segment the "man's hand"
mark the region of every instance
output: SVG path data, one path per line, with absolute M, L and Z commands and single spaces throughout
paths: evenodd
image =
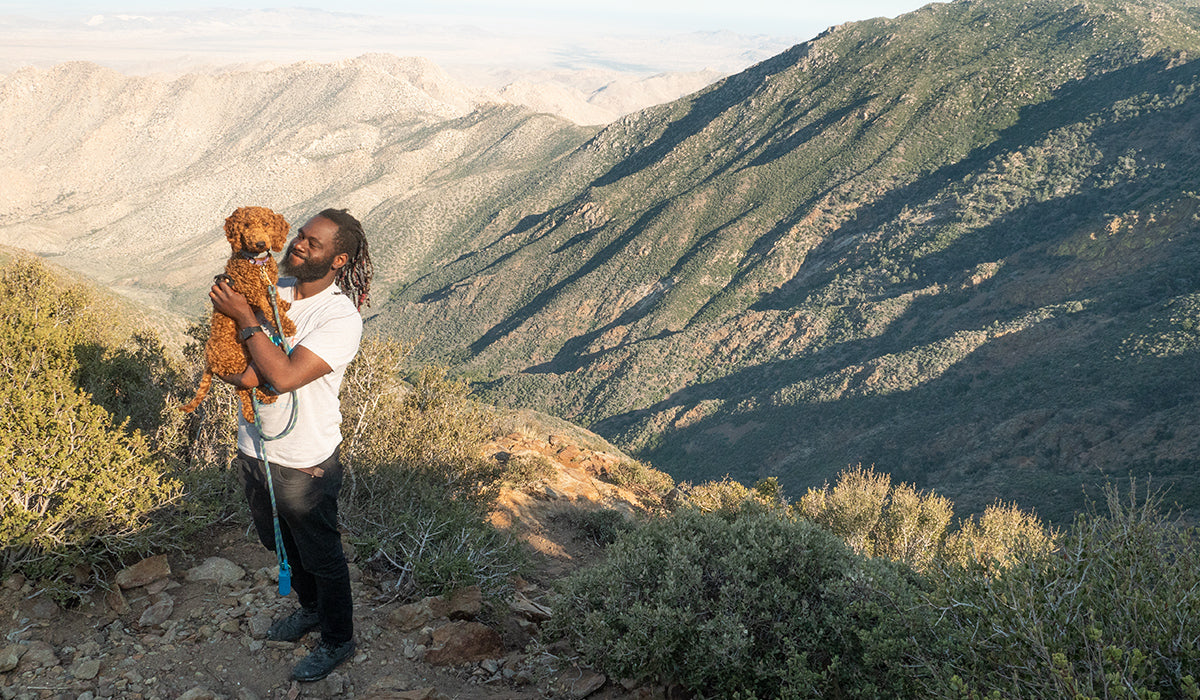
M 219 379 L 240 389 L 249 389 L 258 387 L 261 383 L 253 364 L 248 364 L 246 369 L 241 374 L 217 375 Z
M 234 320 L 239 330 L 258 324 L 255 314 L 244 296 L 233 289 L 225 279 L 218 278 L 218 280 L 212 287 L 209 294 L 214 310 L 225 315 Z

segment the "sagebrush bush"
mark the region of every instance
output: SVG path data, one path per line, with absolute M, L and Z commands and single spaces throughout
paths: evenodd
M 904 562 L 920 569 L 929 565 L 938 554 L 952 516 L 952 504 L 946 498 L 933 494 L 918 492 L 909 484 L 892 485 L 890 475 L 857 465 L 841 473 L 833 487 L 809 490 L 794 507 L 800 514 L 827 528 L 860 553 Z
M 841 473 L 834 485 L 808 491 L 793 507 L 799 514 L 825 527 L 843 539 L 858 552 L 906 563 L 922 571 L 941 561 L 991 570 L 1002 568 L 1027 555 L 1049 552 L 1054 546 L 1054 536 L 1035 515 L 1021 510 L 1014 504 L 997 503 L 989 506 L 979 518 L 968 517 L 961 521 L 957 530 L 951 530 L 953 503 L 937 494 L 918 491 L 909 484 L 893 484 L 890 475 L 857 465 Z
M 1034 514 L 1021 510 L 1016 504 L 997 502 L 987 507 L 977 519 L 972 516 L 962 521 L 958 530 L 949 534 L 944 541 L 941 557 L 945 562 L 959 566 L 979 568 L 984 573 L 1002 570 L 1020 561 L 1047 554 L 1054 550 L 1058 534 L 1047 529 Z
M 81 286 L 63 284 L 40 263 L 19 257 L 0 270 L 0 426 L 0 544 L 0 574 L 16 568 L 35 578 L 59 579 L 79 565 L 113 565 L 126 556 L 176 544 L 180 532 L 164 518 L 152 524 L 151 517 L 179 501 L 183 488 L 170 475 L 141 431 L 132 426 L 154 427 L 154 418 L 146 415 L 156 388 L 147 383 L 147 367 L 166 360 L 147 335 L 123 345 L 121 324 L 110 302 Z
M 939 670 L 937 683 L 927 689 L 931 696 L 953 698 L 997 695 L 1008 698 L 1198 698 L 1200 689 L 1195 676 L 1200 665 L 1196 620 L 1200 619 L 1200 548 L 1195 529 L 1170 520 L 1161 511 L 1161 494 L 1151 493 L 1138 500 L 1133 489 L 1124 497 L 1112 486 L 1106 488 L 1107 514 L 1092 509 L 1078 516 L 1053 553 L 1030 551 L 1010 561 L 1008 566 L 990 573 L 979 567 L 948 566 L 936 572 L 933 601 L 939 615 L 938 638 L 945 641 L 945 658 L 926 656 L 928 666 Z
M 554 478 L 558 471 L 555 462 L 545 455 L 538 453 L 513 454 L 503 465 L 501 480 L 505 485 L 516 488 L 521 488 Z
M 666 473 L 651 467 L 640 461 L 628 459 L 624 459 L 607 469 L 607 479 L 616 485 L 631 489 L 637 493 L 656 498 L 661 498 L 674 487 L 674 480 Z
M 867 698 L 912 696 L 917 674 L 903 664 L 908 648 L 930 627 L 917 604 L 915 579 L 906 567 L 857 555 L 834 535 L 808 521 L 790 517 L 781 509 L 748 508 L 733 516 L 685 508 L 619 536 L 602 563 L 566 578 L 545 633 L 551 638 L 567 638 L 588 661 L 612 676 L 679 684 L 706 697 L 790 697 Z
M 680 485 L 681 497 L 679 501 L 689 507 L 696 508 L 703 512 L 722 514 L 728 517 L 734 517 L 747 509 L 782 508 L 786 506 L 776 478 L 763 479 L 750 489 L 727 475 L 718 481 L 706 482 L 696 485 L 684 484 Z
M 492 414 L 470 397 L 466 383 L 447 378 L 444 367 L 423 367 L 409 384 L 400 377 L 409 346 L 393 341 L 365 338 L 356 360 L 348 367 L 343 387 L 342 404 L 346 477 L 341 499 L 342 520 L 362 558 L 392 580 L 389 588 L 402 597 L 436 594 L 468 584 L 477 584 L 490 594 L 504 588 L 520 564 L 516 545 L 488 524 L 485 516 L 500 486 L 503 470 L 482 457 L 481 446 L 492 434 Z

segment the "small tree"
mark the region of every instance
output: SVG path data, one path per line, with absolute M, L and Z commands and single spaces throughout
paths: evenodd
M 0 572 L 17 568 L 34 577 L 60 578 L 79 564 L 100 564 L 171 542 L 170 528 L 149 528 L 149 518 L 182 495 L 180 484 L 168 476 L 140 431 L 130 428 L 130 417 L 119 419 L 95 401 L 80 385 L 94 384 L 94 375 L 120 365 L 107 363 L 117 342 L 109 305 L 81 286 L 62 286 L 40 263 L 21 258 L 0 269 L 0 424 L 6 427 L 0 434 Z M 135 405 L 138 398 L 128 391 L 122 398 L 127 406 Z

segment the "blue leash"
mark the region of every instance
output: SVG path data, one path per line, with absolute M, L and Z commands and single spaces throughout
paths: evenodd
M 270 499 L 274 530 L 277 559 L 279 566 L 278 591 L 281 596 L 287 596 L 291 590 L 291 569 L 283 543 L 270 465 L 265 452 L 265 443 L 285 437 L 292 431 L 295 426 L 297 415 L 297 402 L 294 390 L 290 393 L 291 405 L 291 413 L 287 424 L 283 431 L 273 436 L 269 436 L 264 432 L 259 411 L 260 404 L 256 392 L 252 389 L 251 394 L 254 411 L 254 423 L 260 439 L 259 446 L 259 456 L 264 466 Z M 289 356 L 291 352 L 290 345 L 281 333 L 281 326 L 275 285 L 268 283 L 268 294 L 274 316 L 276 332 L 280 341 L 276 342 Z

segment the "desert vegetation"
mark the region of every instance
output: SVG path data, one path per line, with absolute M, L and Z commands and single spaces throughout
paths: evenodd
M 1034 514 L 1008 502 L 962 516 L 947 498 L 898 481 L 876 468 L 855 466 L 792 500 L 772 477 L 746 486 L 732 479 L 677 484 L 648 464 L 633 462 L 609 476 L 658 497 L 660 506 L 633 520 L 609 510 L 577 516 L 580 531 L 606 549 L 595 564 L 562 579 L 540 645 L 560 640 L 610 676 L 673 684 L 703 697 L 1200 698 L 1194 670 L 1200 661 L 1193 622 L 1200 613 L 1200 557 L 1195 528 L 1169 514 L 1164 493 L 1136 484 L 1105 487 L 1101 499 L 1061 528 L 1049 528 Z M 68 605 L 74 592 L 101 582 L 115 565 L 142 554 L 194 546 L 193 535 L 214 522 L 245 517 L 227 469 L 235 408 L 231 392 L 217 392 L 199 415 L 184 417 L 175 409 L 196 374 L 202 329 L 182 357 L 173 357 L 147 332 L 130 323 L 122 304 L 26 258 L 0 267 L 0 366 L 13 390 L 2 404 L 9 430 L 4 438 L 1 577 L 20 571 Z M 492 597 L 503 592 L 522 563 L 518 549 L 483 519 L 499 485 L 536 483 L 546 465 L 497 466 L 480 458 L 479 447 L 504 420 L 439 367 L 410 365 L 407 345 L 372 339 L 347 374 L 344 402 L 348 472 L 342 523 L 365 565 L 401 600 L 477 583 Z
M 951 521 L 947 499 L 892 482 L 887 475 L 857 466 L 842 473 L 835 484 L 811 490 L 792 504 L 763 482 L 750 489 L 728 479 L 689 490 L 674 513 L 616 532 L 602 563 L 564 579 L 549 634 L 571 641 L 590 662 L 615 676 L 674 683 L 704 698 L 1200 698 L 1194 670 L 1199 652 L 1191 622 L 1200 603 L 1200 558 L 1195 529 L 1166 515 L 1162 493 L 1134 485 L 1105 487 L 1103 498 L 1061 530 L 1048 530 L 1037 517 L 1012 505 L 996 504 L 980 516 Z

